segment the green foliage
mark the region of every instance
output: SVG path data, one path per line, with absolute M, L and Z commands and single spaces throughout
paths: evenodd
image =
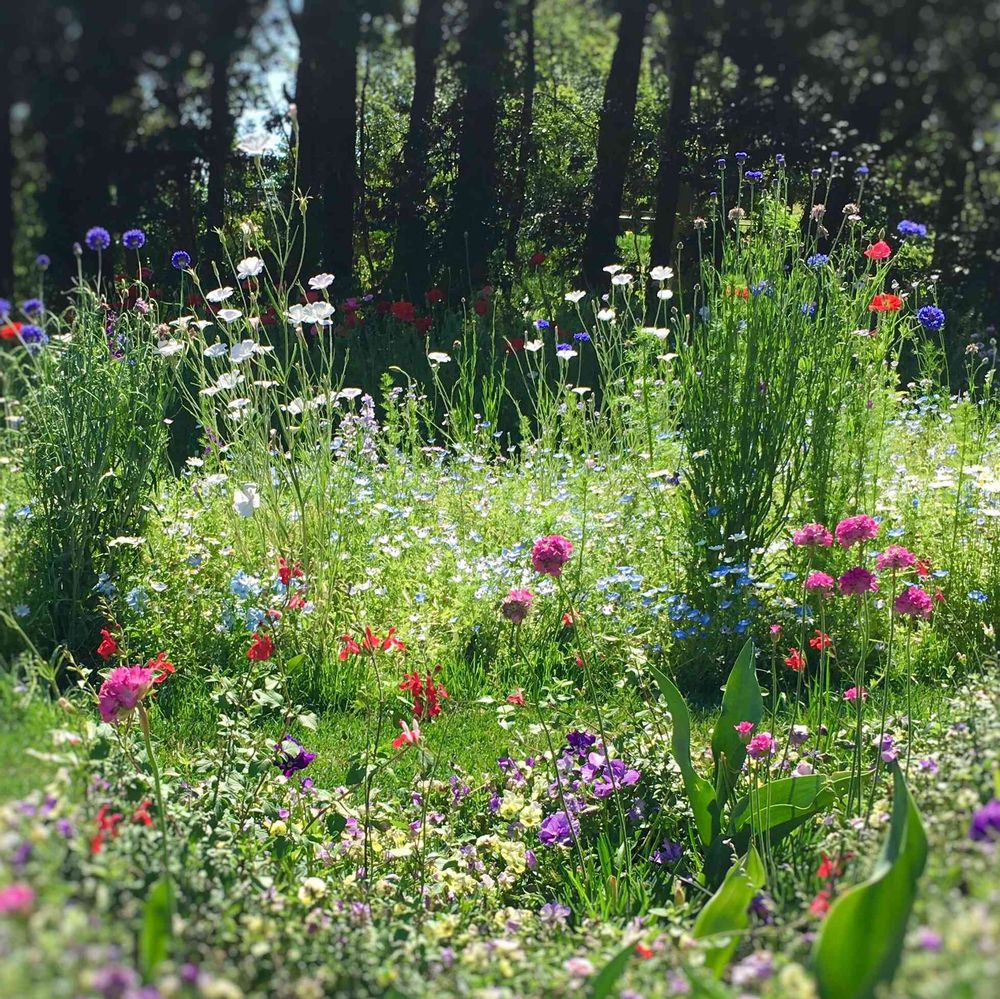
M 138 951 L 140 968 L 146 981 L 150 981 L 158 965 L 167 958 L 173 933 L 172 929 L 173 889 L 170 880 L 166 876 L 152 885 L 144 907 Z

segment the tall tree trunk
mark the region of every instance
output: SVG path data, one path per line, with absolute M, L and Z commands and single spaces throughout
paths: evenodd
M 360 5 L 354 0 L 330 4 L 321 0 L 304 0 L 302 11 L 292 17 L 300 42 L 300 57 L 296 80 L 296 99 L 299 127 L 299 173 L 301 189 L 313 199 L 307 217 L 307 266 L 327 268 L 338 278 L 338 288 L 345 292 L 352 286 L 353 270 L 355 203 L 357 191 L 357 108 L 358 92 L 357 65 L 360 36 Z
M 677 23 L 671 23 L 670 36 L 666 49 L 670 86 L 669 104 L 662 123 L 659 141 L 659 164 L 657 173 L 655 215 L 652 234 L 650 263 L 654 265 L 670 265 L 674 251 L 674 231 L 680 196 L 681 174 L 684 158 L 684 143 L 690 128 L 691 99 L 697 64 L 703 45 L 703 36 L 679 18 Z
M 408 128 L 403 150 L 402 173 L 397 188 L 398 205 L 396 240 L 389 282 L 390 287 L 414 295 L 429 277 L 427 270 L 427 236 L 425 214 L 427 195 L 427 158 L 431 143 L 431 123 L 436 94 L 437 62 L 441 49 L 443 0 L 421 0 L 414 30 L 413 44 L 415 76 Z
M 10 75 L 5 71 L 0 77 L 0 294 L 11 295 L 14 290 L 14 221 L 13 198 L 14 160 L 11 125 L 11 110 L 12 100 Z
M 519 128 L 518 158 L 514 181 L 506 239 L 505 260 L 512 265 L 516 258 L 520 227 L 524 216 L 529 165 L 532 149 L 532 133 L 534 98 L 537 77 L 535 47 L 535 14 L 536 0 L 524 0 L 520 9 L 519 27 L 524 43 L 524 63 L 522 81 L 522 98 Z
M 208 140 L 208 185 L 206 211 L 207 226 L 209 231 L 208 244 L 214 251 L 218 245 L 215 230 L 223 228 L 225 218 L 225 196 L 226 168 L 231 153 L 234 135 L 234 124 L 229 102 L 229 73 L 232 55 L 231 47 L 223 42 L 210 56 L 211 80 L 209 95 L 210 129 Z
M 462 105 L 462 123 L 458 141 L 458 173 L 455 185 L 448 240 L 453 282 L 463 274 L 472 288 L 485 284 L 488 275 L 488 258 L 494 240 L 497 209 L 497 156 L 496 133 L 499 111 L 500 73 L 506 42 L 504 27 L 504 9 L 501 0 L 468 0 L 468 20 L 462 35 L 460 59 L 464 90 Z
M 593 182 L 594 194 L 586 233 L 583 259 L 584 275 L 588 283 L 595 287 L 605 283 L 607 276 L 601 269 L 615 260 L 619 217 L 634 131 L 634 118 L 644 39 L 649 16 L 649 0 L 619 0 L 620 17 L 616 47 L 605 88 L 600 118 L 596 162 Z

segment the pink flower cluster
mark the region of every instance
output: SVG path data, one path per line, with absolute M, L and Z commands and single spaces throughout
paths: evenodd
M 850 548 L 855 544 L 874 539 L 878 535 L 879 525 L 873 518 L 865 514 L 860 514 L 842 520 L 835 529 L 836 540 L 845 550 Z
M 142 699 L 152 688 L 154 681 L 154 671 L 150 668 L 136 665 L 118 667 L 112 670 L 101 686 L 99 693 L 99 708 L 102 719 L 107 723 L 116 724 L 128 717 Z
M 752 759 L 756 760 L 773 755 L 776 751 L 778 746 L 777 741 L 770 733 L 765 731 L 753 736 L 750 740 L 747 746 L 747 753 Z
M 0 914 L 8 914 L 23 915 L 29 913 L 35 898 L 35 892 L 31 887 L 25 884 L 16 882 L 0 889 Z
M 847 570 L 838 580 L 840 592 L 844 595 L 861 595 L 868 592 L 878 592 L 879 585 L 874 574 L 860 565 Z
M 540 538 L 534 543 L 531 554 L 532 564 L 537 573 L 559 577 L 563 567 L 572 555 L 573 545 L 568 539 L 560 535 L 553 535 Z
M 899 545 L 890 545 L 876 557 L 876 567 L 879 571 L 892 570 L 903 570 L 913 567 L 916 563 L 916 557 L 904 547 Z
M 520 625 L 527 617 L 535 598 L 534 594 L 529 590 L 516 588 L 511 590 L 502 602 L 500 610 L 503 616 L 516 625 Z
M 830 532 L 824 525 L 817 523 L 810 523 L 803 526 L 793 533 L 793 543 L 798 546 L 809 547 L 832 547 L 833 538 Z
M 898 614 L 917 618 L 928 619 L 933 611 L 933 597 L 920 587 L 915 585 L 910 585 L 903 589 L 894 602 L 894 609 Z
M 822 596 L 829 596 L 835 585 L 835 580 L 829 574 L 819 571 L 814 571 L 807 577 L 804 585 L 807 590 L 820 591 Z

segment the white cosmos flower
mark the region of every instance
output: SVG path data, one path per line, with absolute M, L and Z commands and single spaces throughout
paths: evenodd
M 230 361 L 234 364 L 239 364 L 247 360 L 252 357 L 256 350 L 256 344 L 254 341 L 247 339 L 231 346 L 230 351 Z
M 237 275 L 238 279 L 243 280 L 258 276 L 263 270 L 264 266 L 264 262 L 261 258 L 254 256 L 250 256 L 240 261 L 237 266 Z
M 660 288 L 657 293 L 657 299 L 664 301 L 668 300 L 672 298 L 674 293 L 671 289 L 667 288 Z
M 531 352 L 536 352 L 544 347 L 544 341 L 541 339 L 537 339 L 525 343 L 524 350 Z
M 321 290 L 330 286 L 335 279 L 334 275 L 329 273 L 321 273 L 311 277 L 308 281 L 309 287 L 314 290 Z
M 633 276 L 627 273 L 616 273 L 612 278 L 612 284 L 619 286 L 623 286 L 632 282 Z
M 229 286 L 224 286 L 208 292 L 205 296 L 206 301 L 215 304 L 220 303 L 228 299 L 233 293 L 234 289 Z
M 582 300 L 586 295 L 586 291 L 574 290 L 565 294 L 564 299 L 569 302 L 576 303 Z
M 228 324 L 242 317 L 242 312 L 237 309 L 222 309 L 217 314 L 218 318 L 224 321 Z
M 243 137 L 239 142 L 237 146 L 238 150 L 250 156 L 260 156 L 271 149 L 274 143 L 274 137 L 263 131 L 256 131 Z
M 227 348 L 225 344 L 220 342 L 216 342 L 204 350 L 203 353 L 205 356 L 213 358 L 222 356 L 226 354 Z
M 447 353 L 441 352 L 431 352 L 427 354 L 427 358 L 430 363 L 434 365 L 451 362 L 451 357 Z
M 616 315 L 615 310 L 608 308 L 600 310 L 597 314 L 597 319 L 601 321 L 610 321 L 614 319 Z
M 173 339 L 169 339 L 160 343 L 157 349 L 161 356 L 166 357 L 172 356 L 184 350 L 183 342 Z
M 674 273 L 671 267 L 663 266 L 656 266 L 651 269 L 650 274 L 651 279 L 655 281 L 666 281 L 672 278 Z
M 257 485 L 253 483 L 245 483 L 242 488 L 236 488 L 234 495 L 233 508 L 242 518 L 251 518 L 260 505 L 260 498 Z
M 603 271 L 609 274 L 613 275 L 622 270 L 622 265 L 613 264 L 612 265 L 608 265 L 603 268 Z

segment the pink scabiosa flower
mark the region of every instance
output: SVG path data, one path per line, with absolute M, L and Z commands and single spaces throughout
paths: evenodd
M 847 570 L 838 580 L 838 585 L 841 593 L 846 596 L 859 595 L 869 592 L 878 592 L 879 586 L 874 574 L 860 565 Z
M 915 555 L 901 545 L 890 545 L 876 557 L 876 567 L 879 571 L 892 570 L 902 570 L 913 567 L 917 561 Z
M 855 544 L 874 539 L 878 535 L 879 525 L 873 518 L 865 514 L 860 514 L 842 520 L 835 529 L 836 541 L 845 549 L 849 549 Z
M 804 525 L 793 533 L 793 545 L 804 547 L 831 547 L 833 543 L 833 537 L 830 532 L 824 525 L 817 523 L 810 523 Z
M 532 565 L 537 573 L 559 577 L 563 567 L 570 557 L 573 551 L 573 545 L 568 539 L 560 535 L 553 535 L 540 538 L 534 542 L 531 555 Z
M 747 753 L 752 759 L 757 760 L 773 755 L 777 749 L 777 741 L 770 733 L 765 731 L 751 738 L 747 746 Z
M 118 667 L 111 671 L 101 686 L 99 693 L 99 709 L 103 721 L 115 725 L 128 718 L 140 702 L 152 688 L 154 681 L 154 671 L 150 668 L 135 665 Z
M 534 594 L 529 590 L 516 588 L 511 590 L 502 602 L 500 610 L 503 616 L 516 625 L 520 625 L 527 617 L 535 598 Z
M 806 578 L 804 586 L 807 590 L 814 591 L 819 591 L 821 596 L 826 597 L 832 593 L 835 585 L 835 580 L 829 574 L 819 571 L 814 571 Z
M 893 607 L 897 614 L 928 620 L 933 609 L 933 598 L 924 590 L 920 586 L 911 585 L 904 588 L 894 602 Z

